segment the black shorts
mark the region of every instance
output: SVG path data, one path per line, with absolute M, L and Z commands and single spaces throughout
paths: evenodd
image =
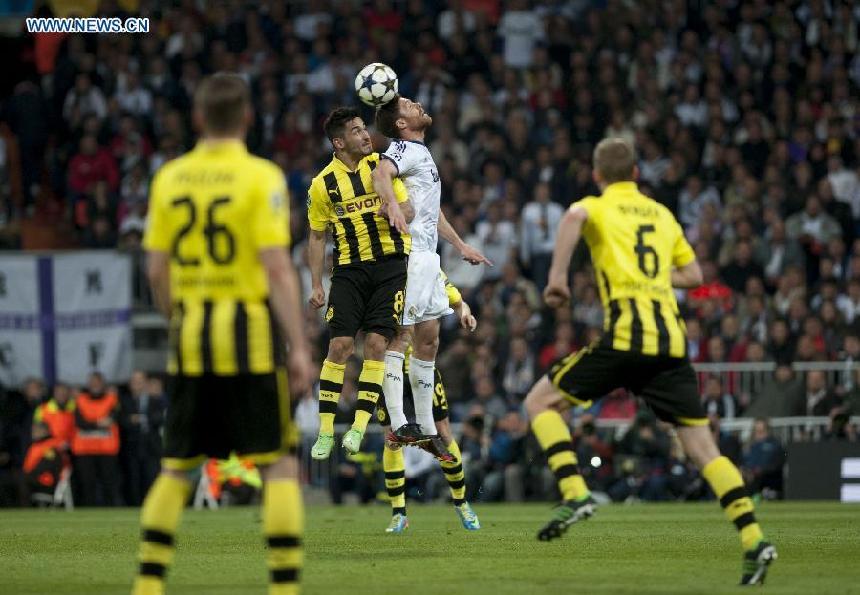
M 267 374 L 242 374 L 234 376 L 203 375 L 198 377 L 176 375 L 168 377 L 167 392 L 169 400 L 164 430 L 164 467 L 177 470 L 185 470 L 195 467 L 205 458 L 227 459 L 233 452 L 258 464 L 272 463 L 282 455 L 294 450 L 297 443 L 297 435 L 292 422 L 286 373 L 283 369 Z
M 333 270 L 328 305 L 325 316 L 330 329 L 330 337 L 355 337 L 359 330 L 377 333 L 390 340 L 393 336 L 402 318 L 407 272 L 407 256 L 395 255 L 376 262 L 360 263 L 350 265 L 338 266 Z
M 553 364 L 547 375 L 551 383 L 573 404 L 580 405 L 599 399 L 618 388 L 626 388 L 647 402 L 659 419 L 681 426 L 707 425 L 707 419 L 699 395 L 696 375 L 688 359 L 644 355 L 639 353 L 615 350 L 598 344 L 584 348 L 561 359 Z
M 439 370 L 435 369 L 433 405 L 433 415 L 434 421 L 440 421 L 448 419 L 449 409 L 445 390 Z M 381 393 L 377 403 L 376 417 L 381 426 L 390 426 L 391 422 L 386 406 L 384 393 Z M 411 387 L 409 380 L 408 374 L 404 374 L 404 411 L 409 415 L 414 413 L 414 406 Z

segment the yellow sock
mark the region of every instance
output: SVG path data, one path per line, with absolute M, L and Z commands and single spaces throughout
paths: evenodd
M 365 360 L 360 374 L 357 388 L 358 392 L 356 407 L 355 418 L 352 428 L 364 432 L 376 406 L 377 401 L 382 390 L 382 384 L 385 372 L 385 365 L 384 361 Z
M 276 479 L 265 482 L 263 493 L 263 528 L 268 547 L 269 595 L 298 595 L 300 588 L 299 577 L 303 563 L 302 537 L 304 520 L 302 495 L 297 479 Z
M 753 549 L 763 538 L 763 533 L 755 518 L 753 504 L 746 491 L 740 472 L 728 458 L 721 456 L 708 463 L 702 470 L 702 475 L 708 482 L 718 499 L 728 519 L 734 523 L 740 534 L 743 550 Z
M 405 492 L 405 474 L 404 459 L 402 448 L 392 449 L 386 444 L 383 450 L 383 464 L 385 475 L 385 483 L 392 509 L 392 514 L 401 514 L 406 515 Z
M 460 450 L 456 440 L 452 439 L 447 448 L 450 454 L 454 455 L 454 460 L 450 462 L 440 462 L 442 469 L 449 486 L 453 502 L 455 506 L 459 506 L 465 502 L 465 485 L 464 472 Z
M 191 488 L 189 482 L 170 475 L 160 474 L 151 488 L 143 504 L 141 515 L 141 541 L 138 558 L 140 563 L 139 570 L 133 586 L 133 595 L 161 595 L 164 591 L 164 581 L 167 570 L 172 562 L 175 550 L 174 541 L 175 533 Z
M 320 375 L 319 388 L 319 400 L 320 434 L 334 434 L 334 420 L 337 410 L 338 403 L 343 386 L 345 364 L 337 364 L 326 359 L 323 364 Z
M 532 421 L 532 429 L 547 458 L 549 466 L 556 477 L 561 494 L 562 500 L 576 500 L 587 497 L 590 493 L 584 480 L 578 470 L 578 461 L 573 449 L 570 431 L 560 414 L 554 410 L 546 410 L 535 417 Z

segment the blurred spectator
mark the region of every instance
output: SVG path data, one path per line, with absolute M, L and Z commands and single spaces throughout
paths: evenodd
M 512 339 L 510 343 L 503 374 L 502 384 L 509 402 L 520 402 L 535 383 L 535 359 L 525 339 L 517 337 Z
M 719 376 L 715 375 L 711 375 L 706 379 L 703 396 L 704 400 L 703 404 L 706 412 L 709 416 L 714 415 L 722 419 L 733 419 L 737 414 L 737 405 L 735 397 L 731 394 L 723 390 L 723 385 Z
M 522 261 L 529 270 L 538 290 L 542 291 L 546 284 L 553 250 L 555 244 L 558 224 L 564 212 L 561 206 L 551 201 L 550 188 L 547 183 L 542 182 L 535 187 L 534 200 L 527 203 L 523 209 L 521 223 L 520 254 Z
M 760 393 L 752 395 L 752 402 L 743 414 L 747 417 L 766 418 L 804 415 L 806 408 L 804 398 L 804 390 L 802 382 L 789 365 L 779 365 L 774 372 L 771 380 L 765 384 Z
M 806 377 L 806 389 L 805 414 L 816 416 L 829 416 L 834 408 L 838 407 L 842 402 L 832 389 L 828 387 L 827 379 L 825 373 L 821 371 L 809 371 Z
M 823 440 L 832 441 L 858 442 L 858 432 L 856 424 L 851 424 L 848 411 L 836 409 L 831 413 L 829 423 L 827 429 L 822 437 Z
M 529 427 L 522 415 L 515 410 L 504 415 L 498 422 L 492 434 L 487 456 L 487 469 L 483 482 L 483 493 L 481 499 L 485 501 L 508 501 L 519 502 L 525 500 L 524 483 L 524 443 Z
M 524 0 L 511 0 L 499 23 L 498 33 L 504 42 L 504 62 L 506 66 L 521 69 L 532 66 L 534 44 L 543 39 L 545 34 L 543 21 L 537 13 L 529 9 L 528 2 Z
M 135 506 L 140 505 L 145 495 L 159 472 L 162 450 L 161 429 L 164 422 L 166 403 L 157 379 L 150 379 L 144 372 L 137 370 L 132 373 L 127 397 L 122 402 L 120 422 L 124 463 L 125 479 L 124 489 L 126 504 Z
M 748 489 L 753 494 L 760 494 L 764 497 L 771 498 L 781 497 L 783 486 L 783 465 L 785 454 L 782 446 L 778 440 L 771 435 L 767 418 L 758 418 L 754 421 L 752 441 L 744 457 L 741 469 Z

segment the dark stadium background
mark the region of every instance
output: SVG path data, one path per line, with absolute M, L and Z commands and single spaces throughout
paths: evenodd
M 140 268 L 148 182 L 159 165 L 193 147 L 189 100 L 200 77 L 218 70 L 238 71 L 252 86 L 257 120 L 247 139 L 250 149 L 282 166 L 292 194 L 293 256 L 307 283 L 305 195 L 311 177 L 331 156 L 320 125 L 329 108 L 356 103 L 352 79 L 363 64 L 380 60 L 398 71 L 401 93 L 419 100 L 435 119 L 428 143 L 441 171 L 444 209 L 458 232 L 496 262 L 492 269 L 469 268 L 447 245 L 441 247 L 444 268 L 472 306 L 480 321 L 476 334 L 464 334 L 448 321 L 439 358 L 468 471 L 471 499 L 554 498 L 519 404 L 527 389 L 554 357 L 588 343 L 602 325 L 599 301 L 585 254 L 578 254 L 571 309 L 551 312 L 540 303 L 556 221 L 573 199 L 597 192 L 590 179 L 590 150 L 603 136 L 626 136 L 638 147 L 641 187 L 678 216 L 705 270 L 706 285 L 680 297 L 706 404 L 725 453 L 739 461 L 759 494 L 781 497 L 783 449 L 793 442 L 857 442 L 860 388 L 855 370 L 860 353 L 860 127 L 858 33 L 860 9 L 850 2 L 821 1 L 503 2 L 499 0 L 284 2 L 128 2 L 102 2 L 97 16 L 133 14 L 151 18 L 150 35 L 28 35 L 14 16 L 2 18 L 0 98 L 0 248 L 9 251 L 96 249 L 125 251 Z M 591 483 L 617 500 L 707 498 L 693 469 L 680 458 L 669 433 L 620 390 L 589 411 L 575 411 L 569 420 Z M 28 446 L 33 408 L 51 389 L 34 381 L 26 386 L 3 386 L 0 398 L 0 505 L 27 504 L 20 468 Z M 164 330 L 139 275 L 134 278 L 134 364 L 157 376 L 163 368 Z M 298 396 L 297 417 L 311 443 L 316 432 L 314 395 Z M 327 338 L 320 315 L 308 312 L 305 323 L 320 362 Z M 307 465 L 305 479 L 323 492 L 335 470 Z M 33 9 L 41 16 L 65 15 L 69 4 L 58 0 Z M 752 429 L 754 418 L 771 419 L 772 436 Z M 350 419 L 354 395 L 346 389 L 341 419 Z M 373 462 L 352 470 L 379 479 Z

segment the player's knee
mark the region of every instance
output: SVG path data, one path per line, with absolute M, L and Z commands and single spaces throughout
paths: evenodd
M 390 346 L 391 349 L 403 353 L 405 350 L 407 345 L 411 344 L 412 340 L 412 326 L 406 326 L 404 327 L 400 327 L 396 333 L 394 338 Z
M 421 337 L 417 336 L 414 344 L 415 354 L 421 359 L 428 360 L 433 360 L 438 350 L 439 344 L 439 338 L 438 334 L 422 334 Z
M 536 416 L 550 408 L 552 404 L 551 400 L 546 392 L 539 390 L 539 386 L 535 386 L 527 395 L 524 404 L 529 419 L 534 419 Z
M 340 364 L 345 363 L 352 354 L 354 350 L 354 340 L 350 337 L 335 337 L 330 341 L 327 359 L 332 362 Z
M 381 361 L 384 359 L 385 352 L 389 344 L 388 338 L 376 333 L 368 333 L 365 338 L 364 351 L 365 360 L 366 359 Z

